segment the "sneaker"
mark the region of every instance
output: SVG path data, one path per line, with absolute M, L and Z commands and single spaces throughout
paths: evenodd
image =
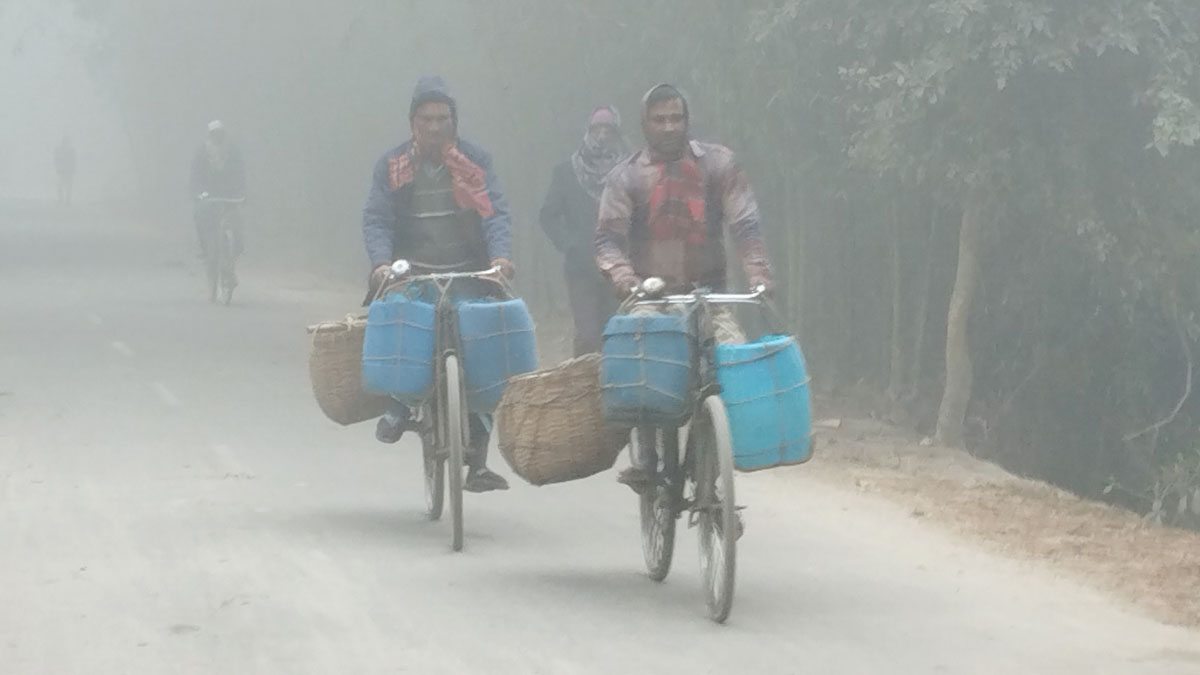
M 629 487 L 636 493 L 640 495 L 650 489 L 654 481 L 654 476 L 648 469 L 636 466 L 630 466 L 620 472 L 617 479 L 618 482 Z
M 509 485 L 506 479 L 492 471 L 486 467 L 469 469 L 463 489 L 469 492 L 478 493 L 501 490 L 509 490 Z
M 378 441 L 389 444 L 393 444 L 399 441 L 411 424 L 408 420 L 404 420 L 390 412 L 383 415 L 378 421 L 375 434 Z

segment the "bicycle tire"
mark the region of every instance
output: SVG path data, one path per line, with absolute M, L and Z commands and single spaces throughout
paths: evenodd
M 696 487 L 696 508 L 698 513 L 700 560 L 703 589 L 710 618 L 717 623 L 725 623 L 731 611 L 736 581 L 736 546 L 739 533 L 734 485 L 734 471 L 731 435 L 726 408 L 718 395 L 712 395 L 705 399 L 699 424 L 694 425 L 696 457 L 695 471 Z
M 207 236 L 208 245 L 205 260 L 205 269 L 209 294 L 209 301 L 213 303 L 217 302 L 218 298 L 220 278 L 220 249 L 217 235 L 215 231 Z
M 235 246 L 233 233 L 228 229 L 224 229 L 222 238 L 222 263 L 220 272 L 222 291 L 222 303 L 228 307 L 231 303 L 235 286 L 233 282 L 235 261 L 234 252 Z
M 458 359 L 454 354 L 445 357 L 444 368 L 445 384 L 444 389 L 446 400 L 442 410 L 445 417 L 446 438 L 448 455 L 447 468 L 452 527 L 452 550 L 456 552 L 463 550 L 463 500 L 465 449 L 467 428 L 461 374 Z
M 677 446 L 672 453 L 667 451 L 665 440 L 666 432 L 653 428 L 634 430 L 631 434 L 631 454 L 636 463 L 643 435 L 652 439 L 663 470 L 658 472 L 652 488 L 639 496 L 639 510 L 643 556 L 649 578 L 656 582 L 663 582 L 670 573 L 676 539 L 677 503 L 673 482 L 661 478 L 673 475 L 678 462 L 678 451 Z
M 422 445 L 425 495 L 427 514 L 431 521 L 436 521 L 441 518 L 444 510 L 446 479 L 445 472 L 446 460 L 439 452 L 429 432 L 421 435 Z

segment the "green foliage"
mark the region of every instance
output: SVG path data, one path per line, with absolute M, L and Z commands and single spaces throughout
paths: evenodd
M 843 137 L 847 161 L 926 193 L 950 210 L 961 209 L 968 188 L 982 185 L 988 192 L 993 216 L 986 243 L 983 297 L 971 322 L 976 341 L 976 413 L 1003 434 L 995 450 L 1019 465 L 1084 491 L 1097 490 L 1099 465 L 1149 481 L 1177 445 L 1195 442 L 1192 434 L 1164 438 L 1147 456 L 1123 445 L 1121 431 L 1157 414 L 1174 401 L 1164 374 L 1180 372 L 1180 357 L 1171 337 L 1180 303 L 1193 308 L 1200 299 L 1194 271 L 1198 173 L 1194 153 L 1171 154 L 1197 143 L 1200 124 L 1194 97 L 1200 5 L 1182 2 L 984 0 L 807 2 L 792 0 L 759 17 L 754 39 L 818 41 L 836 53 L 840 85 L 826 94 L 851 120 Z

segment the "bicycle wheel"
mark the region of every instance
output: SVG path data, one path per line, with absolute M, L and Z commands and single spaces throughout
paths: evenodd
M 206 234 L 206 240 L 208 244 L 205 259 L 205 270 L 207 279 L 210 302 L 216 303 L 218 296 L 221 270 L 220 265 L 221 249 L 218 238 L 215 231 L 211 234 Z
M 698 515 L 701 573 L 702 582 L 710 617 L 714 622 L 723 623 L 729 615 L 733 600 L 736 570 L 736 544 L 739 532 L 736 508 L 731 435 L 725 406 L 719 396 L 712 395 L 704 401 L 701 417 L 693 427 L 695 456 L 696 508 Z
M 234 271 L 235 259 L 234 255 L 235 245 L 233 232 L 228 229 L 223 229 L 221 238 L 222 248 L 220 276 L 222 289 L 222 301 L 225 306 L 230 305 L 235 287 L 234 278 Z
M 631 433 L 631 453 L 636 463 L 643 447 L 647 446 L 656 449 L 659 459 L 653 488 L 639 496 L 642 549 L 649 577 L 654 581 L 661 582 L 668 576 L 672 564 L 676 533 L 677 499 L 675 474 L 678 463 L 678 447 L 666 441 L 675 435 L 655 428 L 638 428 Z
M 448 465 L 445 469 L 448 474 L 448 478 L 452 525 L 452 551 L 461 551 L 463 547 L 463 502 L 464 458 L 467 428 L 463 399 L 462 382 L 457 356 L 451 355 L 446 357 L 444 366 L 445 384 L 444 388 L 446 400 L 442 409 L 447 433 L 445 438 L 448 454 Z
M 423 433 L 421 437 L 422 443 L 424 471 L 424 490 L 428 517 L 434 521 L 439 520 L 443 513 L 445 497 L 445 458 L 441 456 L 430 433 Z

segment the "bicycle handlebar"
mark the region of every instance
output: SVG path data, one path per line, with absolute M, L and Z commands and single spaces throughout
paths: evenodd
M 760 284 L 753 292 L 742 294 L 720 293 L 713 293 L 702 290 L 698 290 L 690 294 L 667 295 L 663 296 L 659 295 L 665 287 L 665 283 L 661 279 L 652 277 L 647 279 L 637 288 L 632 293 L 630 300 L 637 304 L 665 304 L 670 305 L 693 304 L 697 302 L 702 298 L 707 302 L 715 304 L 757 304 L 766 299 L 766 287 Z
M 234 198 L 216 197 L 202 195 L 197 198 L 199 201 L 213 203 L 241 204 L 245 202 L 245 197 Z
M 622 303 L 619 310 L 623 312 L 637 305 L 650 306 L 693 305 L 701 303 L 716 305 L 754 305 L 760 309 L 772 329 L 781 332 L 787 332 L 786 324 L 775 306 L 765 286 L 760 284 L 752 292 L 740 294 L 728 293 L 713 293 L 703 289 L 699 289 L 690 294 L 682 294 L 654 297 L 656 293 L 662 293 L 666 285 L 659 278 L 648 278 L 640 285 L 632 290 L 630 297 Z
M 467 279 L 472 278 L 481 279 L 495 276 L 501 274 L 500 266 L 495 266 L 487 270 L 468 272 L 431 273 L 419 275 L 408 275 L 412 265 L 406 260 L 401 259 L 394 262 L 390 267 L 389 281 L 403 280 L 408 281 L 449 281 L 457 279 Z

